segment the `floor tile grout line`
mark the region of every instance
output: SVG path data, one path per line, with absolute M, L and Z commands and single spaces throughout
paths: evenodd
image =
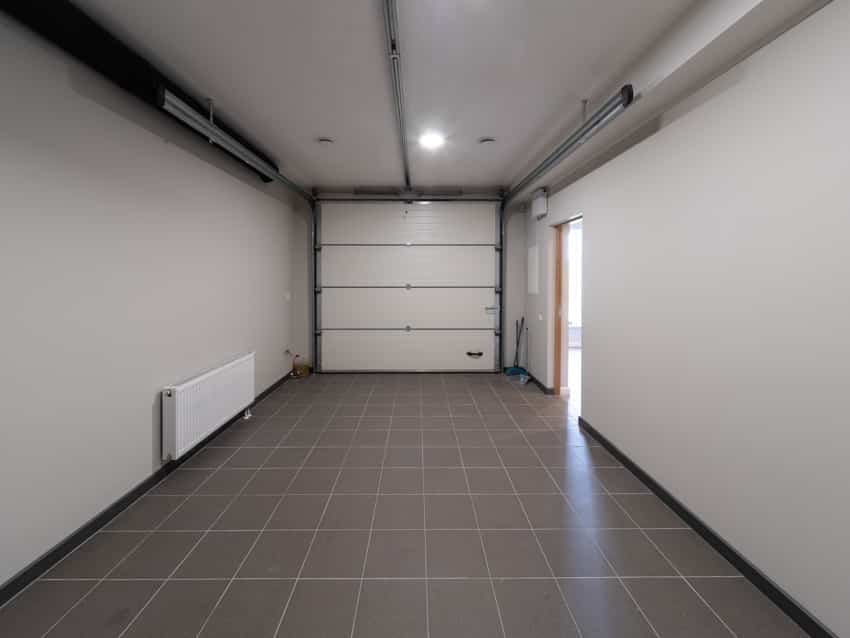
M 463 494 L 461 495 L 486 495 L 495 493 L 491 491 L 478 491 L 474 492 L 464 491 L 462 492 L 422 492 L 432 496 Z M 522 496 L 561 495 L 560 490 L 542 491 L 523 491 L 517 492 Z M 428 466 L 423 469 L 429 470 L 463 469 L 463 466 Z M 304 491 L 302 492 L 287 492 L 292 495 L 328 495 L 328 492 Z M 263 496 L 279 496 L 281 492 L 251 492 L 250 495 Z M 396 468 L 386 468 L 415 471 L 420 468 L 412 466 L 405 466 Z M 320 469 L 335 471 L 340 467 L 324 468 L 318 468 L 311 466 L 303 468 L 307 470 Z M 342 469 L 372 469 L 377 470 L 380 468 L 364 468 L 353 466 L 343 466 Z M 482 468 L 478 466 L 467 466 L 467 469 L 475 470 L 480 469 L 502 469 L 500 468 Z M 259 468 L 260 470 L 277 469 L 299 470 L 299 468 L 264 468 Z M 605 496 L 605 492 L 592 492 L 592 496 Z M 398 492 L 380 492 L 380 495 L 389 495 L 398 494 Z M 131 531 L 133 530 L 102 530 L 112 532 Z M 678 527 L 672 529 L 691 529 L 686 527 Z M 649 529 L 665 529 L 663 528 L 645 528 Z M 538 467 L 530 469 L 546 469 Z M 636 529 L 632 527 L 628 529 Z
M 638 579 L 647 579 L 685 580 L 687 585 L 693 590 L 689 578 L 698 578 L 739 579 L 744 577 L 740 575 L 724 576 L 695 576 L 685 577 L 665 554 L 654 540 L 647 534 L 656 529 L 690 529 L 688 528 L 661 528 L 643 527 L 637 524 L 633 517 L 627 511 L 625 505 L 618 500 L 615 495 L 635 493 L 634 494 L 648 495 L 648 492 L 615 492 L 609 489 L 606 484 L 610 475 L 605 475 L 605 482 L 600 482 L 600 490 L 595 498 L 602 498 L 607 497 L 616 502 L 620 510 L 624 512 L 628 520 L 634 522 L 636 527 L 618 527 L 604 528 L 598 527 L 556 528 L 536 528 L 531 525 L 529 514 L 532 510 L 526 508 L 523 499 L 523 494 L 558 494 L 570 508 L 576 511 L 572 500 L 578 496 L 578 492 L 573 495 L 573 488 L 567 483 L 563 488 L 559 482 L 555 482 L 556 490 L 549 492 L 518 492 L 517 487 L 519 483 L 515 481 L 523 482 L 521 473 L 516 474 L 516 481 L 512 473 L 515 469 L 530 468 L 543 469 L 552 481 L 552 475 L 559 475 L 562 471 L 560 465 L 586 472 L 591 476 L 593 470 L 611 467 L 621 470 L 623 466 L 595 465 L 591 461 L 590 465 L 579 467 L 569 463 L 546 465 L 542 463 L 542 455 L 546 455 L 547 460 L 557 460 L 557 454 L 549 450 L 560 449 L 572 458 L 570 450 L 576 447 L 582 447 L 589 448 L 594 458 L 604 462 L 605 458 L 591 450 L 598 449 L 598 446 L 589 445 L 585 446 L 569 446 L 568 442 L 573 435 L 571 423 L 573 416 L 566 420 L 560 420 L 554 416 L 533 416 L 533 414 L 543 414 L 552 415 L 556 410 L 555 404 L 551 404 L 540 400 L 536 394 L 511 390 L 506 392 L 503 386 L 498 388 L 495 382 L 488 382 L 488 384 L 477 384 L 463 380 L 457 385 L 461 386 L 457 390 L 452 389 L 451 394 L 445 390 L 449 378 L 441 377 L 442 394 L 432 388 L 424 391 L 424 385 L 419 387 L 418 393 L 415 387 L 406 386 L 390 383 L 384 386 L 375 383 L 370 386 L 368 396 L 377 396 L 380 391 L 382 395 L 381 405 L 392 405 L 391 414 L 380 419 L 386 418 L 386 425 L 376 421 L 367 421 L 366 411 L 368 403 L 360 404 L 360 415 L 356 418 L 358 426 L 354 428 L 338 426 L 347 426 L 351 422 L 334 421 L 337 412 L 347 412 L 340 407 L 344 405 L 345 399 L 337 398 L 335 392 L 339 392 L 340 388 L 351 387 L 346 392 L 362 392 L 359 385 L 349 382 L 345 385 L 337 384 L 315 384 L 311 386 L 303 386 L 310 396 L 298 394 L 287 396 L 286 401 L 282 402 L 273 414 L 260 413 L 256 415 L 258 423 L 252 432 L 242 431 L 248 437 L 242 445 L 222 446 L 226 448 L 234 447 L 227 461 L 214 468 L 180 468 L 188 471 L 206 469 L 212 471 L 209 475 L 204 477 L 201 483 L 193 493 L 180 500 L 178 504 L 170 509 L 163 522 L 152 530 L 106 530 L 105 526 L 98 530 L 96 534 L 110 532 L 119 533 L 123 531 L 137 533 L 146 532 L 145 537 L 140 543 L 142 543 L 161 527 L 168 520 L 174 517 L 176 511 L 180 509 L 194 494 L 198 493 L 218 470 L 233 469 L 226 464 L 237 455 L 243 456 L 242 449 L 246 450 L 245 455 L 249 456 L 262 453 L 246 451 L 252 449 L 267 449 L 266 460 L 277 450 L 286 447 L 297 447 L 306 449 L 309 453 L 305 460 L 298 468 L 288 467 L 283 467 L 279 469 L 296 470 L 289 482 L 291 486 L 296 477 L 302 469 L 326 467 L 327 473 L 332 476 L 324 476 L 328 481 L 336 472 L 336 479 L 330 489 L 332 493 L 325 495 L 325 505 L 319 520 L 319 525 L 326 518 L 330 500 L 343 486 L 342 482 L 349 467 L 346 462 L 353 457 L 355 449 L 372 447 L 383 450 L 381 467 L 351 465 L 350 469 L 363 470 L 370 468 L 379 470 L 373 474 L 379 474 L 378 490 L 375 494 L 376 502 L 373 507 L 372 518 L 368 530 L 364 527 L 362 531 L 369 531 L 369 538 L 364 555 L 364 561 L 362 566 L 360 578 L 331 578 L 309 577 L 304 575 L 306 568 L 306 562 L 309 558 L 310 552 L 316 549 L 315 542 L 321 529 L 313 529 L 313 537 L 302 562 L 299 574 L 292 578 L 269 579 L 261 578 L 237 578 L 238 571 L 230 579 L 224 578 L 201 579 L 183 578 L 177 577 L 175 570 L 167 577 L 167 581 L 199 581 L 208 580 L 218 582 L 227 582 L 229 587 L 231 583 L 242 581 L 259 580 L 288 580 L 294 583 L 286 603 L 293 611 L 288 612 L 291 616 L 294 610 L 292 598 L 294 595 L 295 587 L 299 581 L 344 580 L 350 580 L 358 584 L 357 600 L 360 600 L 364 581 L 371 581 L 424 581 L 426 585 L 426 605 L 428 601 L 428 588 L 427 584 L 431 581 L 450 580 L 474 580 L 482 582 L 486 581 L 490 582 L 497 608 L 501 622 L 508 619 L 500 617 L 502 612 L 498 597 L 495 593 L 495 584 L 501 579 L 493 575 L 489 565 L 490 558 L 486 552 L 486 546 L 482 545 L 482 550 L 484 554 L 484 558 L 488 563 L 488 576 L 479 578 L 453 578 L 449 577 L 439 578 L 430 577 L 427 567 L 427 507 L 425 487 L 425 476 L 430 467 L 425 465 L 425 443 L 428 439 L 425 433 L 430 430 L 452 430 L 456 439 L 456 444 L 447 446 L 437 445 L 427 446 L 436 454 L 441 456 L 445 454 L 438 451 L 442 448 L 449 449 L 457 449 L 459 455 L 463 455 L 464 448 L 474 448 L 491 449 L 495 452 L 494 456 L 499 458 L 500 465 L 491 464 L 487 466 L 469 465 L 462 461 L 460 466 L 454 466 L 463 470 L 466 481 L 466 495 L 471 498 L 473 494 L 470 489 L 470 470 L 480 467 L 487 467 L 500 469 L 506 474 L 512 490 L 511 494 L 520 501 L 520 505 L 529 526 L 522 530 L 533 532 L 535 537 L 537 537 L 537 531 L 548 529 L 574 529 L 578 530 L 583 529 L 589 531 L 609 529 L 614 530 L 620 529 L 629 530 L 640 530 L 642 534 L 647 540 L 672 567 L 674 571 L 668 576 L 622 576 L 613 567 L 605 554 L 597 544 L 597 549 L 612 569 L 613 576 L 599 577 L 588 577 L 603 580 L 615 580 L 619 581 L 648 623 L 648 619 L 643 613 L 625 582 Z M 413 466 L 389 466 L 385 464 L 393 447 L 403 448 L 409 447 L 414 449 L 418 446 L 394 446 L 390 445 L 392 433 L 396 431 L 406 431 L 404 430 L 418 432 L 420 442 L 419 446 L 422 462 L 419 469 L 422 476 L 422 490 L 421 494 L 424 520 L 422 530 L 426 544 L 426 570 L 424 578 L 410 577 L 388 578 L 371 578 L 365 576 L 365 571 L 368 565 L 369 549 L 375 532 L 379 530 L 396 531 L 418 531 L 418 528 L 386 528 L 376 527 L 377 517 L 377 499 L 385 493 L 380 491 L 383 478 L 384 470 L 394 467 L 415 467 Z M 403 428 L 396 428 L 396 418 L 402 419 L 411 414 L 409 410 L 398 411 L 396 407 L 402 405 L 408 406 L 417 404 L 417 394 L 419 398 L 418 403 L 421 412 L 423 391 L 432 392 L 435 397 L 431 402 L 439 407 L 434 413 L 435 419 L 428 427 L 423 419 L 421 427 L 411 429 Z M 512 421 L 515 427 L 510 429 L 499 427 L 487 427 L 489 423 L 485 423 L 483 428 L 473 428 L 459 427 L 473 422 L 471 420 L 465 422 L 460 420 L 474 416 L 467 411 L 466 406 L 470 405 L 481 406 L 489 414 L 497 414 L 494 410 L 497 403 L 508 408 L 505 414 L 505 424 Z M 324 454 L 335 454 L 328 449 L 335 449 L 346 450 L 342 458 L 346 460 L 338 466 L 313 466 L 309 465 L 310 452 L 319 449 L 325 449 Z M 505 464 L 510 447 L 530 447 L 535 458 L 539 460 L 541 465 L 515 466 Z M 361 437 L 351 442 L 346 446 L 322 445 L 322 434 L 332 430 L 341 431 L 364 432 L 366 437 Z M 209 534 L 213 534 L 217 532 L 258 532 L 276 530 L 277 528 L 268 527 L 269 519 L 262 530 L 252 529 L 246 530 L 234 529 L 228 530 L 209 527 L 205 530 L 168 530 L 177 532 L 184 531 L 204 532 L 201 538 L 188 551 L 176 569 L 187 560 L 201 541 Z M 521 444 L 515 445 L 495 445 L 495 438 L 499 436 L 500 431 L 522 433 L 515 437 L 518 443 L 521 438 L 525 442 L 525 446 Z M 369 442 L 367 437 L 371 434 L 367 430 L 373 432 L 382 431 L 386 435 L 383 446 L 371 446 L 355 445 L 355 441 Z M 494 445 L 461 445 L 462 430 L 476 431 L 482 434 L 470 435 L 468 440 L 480 441 L 486 436 Z M 550 576 L 542 577 L 505 577 L 505 580 L 520 580 L 524 579 L 547 580 L 554 580 L 560 590 L 560 581 L 570 580 L 570 577 L 556 577 L 550 563 Z M 286 417 L 287 421 L 272 421 L 272 419 L 281 418 L 273 415 L 285 412 L 290 401 L 299 407 L 296 411 L 301 413 L 296 417 Z M 296 432 L 301 432 L 297 440 L 293 438 L 293 442 L 312 440 L 312 445 L 287 446 L 285 439 Z M 269 439 L 275 429 L 281 431 L 277 446 L 255 445 L 249 443 L 261 443 Z M 282 493 L 272 494 L 277 497 L 277 505 L 272 506 L 272 516 L 279 510 L 284 499 L 290 495 L 289 488 Z M 242 490 L 231 499 L 216 519 L 217 522 L 232 507 L 234 502 L 245 489 L 244 485 Z M 140 580 L 146 579 L 123 579 L 100 577 L 102 578 L 82 579 L 78 580 L 90 582 L 101 583 L 105 581 Z M 561 446 L 548 445 L 547 435 L 543 433 L 544 430 L 549 431 L 552 435 L 562 442 Z M 264 463 L 258 467 L 248 467 L 243 469 L 254 470 L 252 476 L 256 476 L 262 469 L 278 468 Z M 137 552 L 140 545 L 136 544 L 130 551 L 119 563 L 124 563 L 129 557 Z M 480 526 L 480 518 L 476 523 L 476 527 L 473 531 L 478 531 L 480 541 L 484 531 Z M 165 585 L 160 578 L 152 578 L 147 580 L 161 583 L 158 591 Z M 268 498 L 264 503 L 265 507 L 271 507 L 275 499 Z M 361 528 L 340 528 L 335 531 L 357 531 Z M 352 622 L 357 623 L 358 607 L 356 604 Z M 316 415 L 310 416 L 313 409 L 324 414 L 323 418 Z M 156 600 L 157 592 L 154 593 L 145 605 L 151 604 L 151 600 Z M 716 611 L 712 610 L 724 626 L 728 627 Z M 132 623 L 123 629 L 123 633 L 131 631 Z M 473 512 L 477 517 L 478 511 L 473 501 Z M 315 494 L 317 492 L 299 492 L 292 494 Z M 544 426 L 546 427 L 526 427 L 531 424 Z M 277 633 L 282 632 L 282 625 L 278 625 Z M 282 622 L 286 621 L 289 627 L 285 614 L 280 620 Z M 479 411 L 482 416 L 481 421 L 485 421 L 487 417 Z M 463 495 L 463 493 L 444 492 L 448 494 Z M 242 561 L 252 553 L 249 549 Z M 548 556 L 543 552 L 544 560 L 548 563 Z M 84 596 L 89 596 L 93 590 L 89 589 Z M 699 594 L 694 590 L 697 596 L 708 606 Z M 568 489 L 572 497 L 566 494 L 564 489 Z M 582 455 L 577 452 L 575 458 L 579 459 Z M 385 492 L 389 495 L 398 495 L 394 492 Z M 38 580 L 56 580 L 54 579 L 42 578 Z M 432 438 L 431 441 L 439 441 L 439 438 Z M 139 497 L 142 498 L 150 493 L 150 491 Z M 604 535 L 599 535 L 600 540 L 604 540 Z M 484 495 L 493 492 L 479 492 Z M 447 469 L 441 466 L 434 466 L 436 468 Z M 494 419 L 493 423 L 499 423 L 498 419 Z M 55 626 L 48 631 L 56 631 Z M 170 504 L 165 500 L 164 505 L 168 506 Z M 326 441 L 337 440 L 332 437 Z M 252 441 L 252 437 L 256 437 L 257 441 Z M 400 397 L 407 397 L 403 402 Z M 503 493 L 507 494 L 506 485 Z M 513 442 L 509 437 L 506 441 Z M 429 617 L 426 609 L 426 619 Z M 541 541 L 537 538 L 538 546 Z M 445 416 L 438 416 L 444 412 Z M 417 418 L 425 419 L 421 415 Z M 288 419 L 295 419 L 294 423 Z M 352 624 L 352 631 L 356 626 Z M 336 436 L 345 436 L 343 433 Z M 309 528 L 303 531 L 311 531 Z M 462 408 L 457 411 L 456 407 Z M 635 535 L 636 541 L 639 536 Z M 211 445 L 205 447 L 215 447 Z M 612 514 L 617 513 L 612 510 Z M 436 437 L 444 436 L 441 434 Z M 583 508 L 579 511 L 584 512 Z M 217 524 L 214 520 L 213 525 Z M 400 414 L 396 414 L 397 410 Z M 533 421 L 536 417 L 537 421 Z M 531 443 L 532 439 L 535 443 Z
M 429 575 L 428 558 L 428 538 L 427 501 L 425 481 L 425 451 L 423 430 L 418 430 L 420 447 L 422 494 L 423 518 L 423 534 L 425 569 L 425 575 L 426 579 L 424 588 L 425 608 L 426 638 L 430 638 L 431 633 L 430 626 L 430 588 L 428 579 Z M 445 388 L 445 381 L 441 376 L 441 385 Z
M 591 541 L 599 552 L 617 579 L 620 585 L 627 594 L 643 618 L 657 638 L 661 638 L 659 633 L 632 593 L 626 586 L 619 573 L 613 564 L 602 549 L 594 535 L 590 534 Z M 542 465 L 549 478 L 557 487 L 566 503 L 574 513 L 579 514 L 572 502 L 556 480 L 547 466 Z M 520 430 L 523 437 L 529 445 L 540 463 L 542 464 L 542 459 L 536 449 L 531 445 L 524 432 Z M 515 419 L 508 409 L 511 420 Z M 567 410 L 569 406 L 567 402 Z
M 504 461 L 498 448 L 496 448 L 496 453 L 500 460 L 502 468 L 512 488 L 514 497 L 518 503 L 522 511 L 532 535 L 533 535 L 539 551 L 543 558 L 549 571 L 553 578 L 556 576 L 548 557 L 545 552 L 541 542 L 533 526 L 524 504 L 519 497 L 513 479 L 504 463 Z M 560 584 L 556 579 L 555 581 L 560 597 L 566 608 L 575 627 L 579 638 L 583 638 L 583 632 Z M 488 435 L 493 441 L 495 448 L 495 443 L 488 431 Z
M 354 638 L 357 620 L 365 575 L 368 561 L 369 551 L 373 536 L 374 524 L 378 506 L 380 490 L 383 477 L 383 467 L 386 459 L 391 429 L 385 434 L 385 442 L 382 460 L 381 469 L 379 470 L 378 481 L 376 485 L 375 498 L 366 545 L 361 572 L 360 581 L 356 597 L 350 632 L 350 638 Z
M 734 638 L 738 638 L 737 634 L 727 623 L 722 617 L 696 589 L 688 579 L 666 554 L 638 523 L 618 500 L 609 493 L 609 497 L 626 516 L 632 521 L 643 536 L 655 549 L 670 566 L 675 572 L 720 622 L 724 627 Z M 607 491 L 607 487 L 603 484 L 603 488 Z M 681 528 L 689 530 L 690 528 Z
M 31 587 L 43 580 L 52 581 L 65 579 L 51 578 L 44 576 L 52 571 L 79 550 L 89 543 L 98 535 L 105 532 L 112 533 L 142 533 L 149 535 L 159 527 L 134 530 L 129 529 L 115 530 L 107 529 L 110 525 L 133 507 L 143 498 L 147 496 L 160 496 L 150 492 L 157 487 L 169 477 L 165 476 L 145 492 L 141 494 L 119 512 L 91 534 L 91 535 L 69 552 L 42 574 L 29 583 L 11 598 L 0 606 L 0 610 L 8 606 Z M 238 448 L 235 448 L 233 453 L 217 467 L 195 468 L 178 468 L 182 469 L 197 469 L 203 471 L 210 471 L 210 476 L 197 486 L 197 490 L 228 460 L 233 456 Z M 186 497 L 166 514 L 161 523 L 167 520 L 194 494 L 194 493 L 174 495 Z M 129 549 L 125 557 L 134 552 L 138 544 Z M 90 578 L 85 580 L 97 581 L 101 578 Z M 139 541 L 140 545 L 147 538 L 143 538 Z
M 474 499 L 471 493 L 471 485 L 465 465 L 462 469 L 469 494 L 468 496 L 477 530 L 480 544 L 487 572 L 491 590 L 496 609 L 503 638 L 507 638 L 507 633 L 505 627 L 501 609 L 496 592 L 494 581 L 487 554 L 482 532 L 480 528 L 480 523 L 477 510 Z
M 594 535 L 590 533 L 590 539 L 594 546 L 608 565 L 611 571 L 638 611 L 657 638 L 661 638 L 659 633 L 631 591 L 627 588 L 621 575 L 602 548 Z M 549 476 L 561 492 L 562 497 L 573 512 L 578 514 L 578 511 L 567 494 L 562 490 L 560 485 L 554 478 L 551 473 L 551 469 L 543 466 Z M 532 447 L 535 455 L 541 463 L 542 461 L 537 450 Z
M 247 469 L 296 469 L 300 466 L 286 465 L 264 465 L 259 468 L 255 466 L 247 466 L 235 465 L 224 467 L 214 467 L 210 466 L 193 468 L 188 468 L 182 471 L 198 471 L 224 469 L 230 470 Z M 443 446 L 423 446 L 427 449 L 473 449 L 492 450 L 505 448 L 461 446 L 441 445 Z M 462 465 L 424 465 L 429 469 L 440 469 L 455 468 L 459 469 Z M 502 465 L 467 465 L 467 467 L 478 469 L 500 469 Z M 387 465 L 384 469 L 398 469 L 417 468 L 420 464 L 415 465 Z M 508 465 L 512 469 L 539 469 L 541 465 Z M 651 492 L 612 492 L 611 495 L 651 495 Z M 338 465 L 311 465 L 308 469 L 337 469 Z M 361 469 L 382 469 L 377 465 L 352 465 L 347 467 Z M 318 446 L 318 449 L 326 449 L 345 450 L 349 446 Z M 420 449 L 421 446 L 388 446 L 392 449 Z M 253 448 L 257 449 L 267 449 L 273 451 L 280 449 L 294 449 L 294 446 L 281 446 L 269 448 Z M 361 449 L 383 449 L 379 446 L 362 446 L 354 445 L 350 447 Z M 625 469 L 618 466 L 593 466 L 594 469 Z M 555 469 L 567 469 L 572 466 L 555 466 Z M 510 446 L 519 449 L 523 449 L 528 446 Z
M 328 421 L 318 434 L 315 442 L 290 480 L 286 488 L 279 496 L 277 502 L 270 512 L 263 527 L 259 532 L 253 542 L 235 570 L 233 575 L 230 579 L 213 606 L 196 634 L 196 638 L 199 638 L 230 589 L 238 574 L 251 554 L 285 498 L 289 494 L 289 490 L 295 482 L 315 449 L 321 437 L 327 430 L 333 415 L 328 416 Z M 309 411 L 309 408 L 296 420 L 296 426 Z M 325 509 L 330 500 L 331 495 L 327 495 Z M 293 430 L 295 425 L 287 434 Z M 286 440 L 282 437 L 281 441 Z
M 539 531 L 592 530 L 619 531 L 635 531 L 639 528 L 633 527 L 537 527 L 508 528 L 500 527 L 481 527 L 482 531 L 520 531 L 529 529 Z M 211 534 L 222 533 L 247 533 L 267 531 L 283 532 L 300 531 L 313 531 L 312 527 L 307 528 L 299 527 L 274 527 L 264 528 L 220 528 L 208 530 Z M 392 528 L 379 526 L 374 529 L 380 531 L 398 532 L 405 531 L 421 531 L 425 529 L 429 531 L 476 531 L 476 528 L 446 527 L 442 528 L 422 527 L 408 527 Z M 142 529 L 134 530 L 106 530 L 97 534 L 149 533 L 152 529 Z M 336 528 L 326 528 L 322 530 L 333 531 L 368 531 L 368 527 Z M 690 531 L 689 528 L 677 527 L 655 528 L 645 528 L 651 531 Z M 170 529 L 166 531 L 181 533 L 202 532 L 207 530 L 194 528 Z M 427 494 L 427 496 L 467 496 L 467 493 L 452 493 L 450 494 Z M 473 494 L 473 496 L 486 496 L 512 494 L 487 492 Z M 415 495 L 410 493 L 381 493 L 380 496 L 392 496 Z M 327 494 L 292 494 L 296 496 L 306 496 L 327 497 Z M 279 494 L 256 494 L 250 493 L 249 496 L 279 496 Z M 548 493 L 541 495 L 562 497 L 557 493 Z M 349 495 L 355 496 L 363 494 L 353 493 Z M 520 497 L 526 494 L 519 493 Z M 49 579 L 43 576 L 42 580 Z M 740 575 L 733 577 L 744 577 Z
M 612 491 L 601 481 L 599 481 L 605 493 L 617 506 L 634 524 L 634 529 L 639 530 L 642 534 L 668 563 L 676 573 L 678 578 L 686 581 L 688 585 L 694 592 L 712 611 L 729 631 L 734 635 L 732 631 L 715 610 L 713 610 L 703 598 L 693 587 L 687 580 L 688 580 L 648 535 L 645 531 L 647 529 L 691 529 L 687 527 L 669 528 L 646 528 L 640 525 L 617 498 L 614 498 L 615 495 L 634 494 L 652 494 L 648 491 L 644 492 L 630 492 Z M 594 469 L 601 467 L 593 465 Z M 634 598 L 629 590 L 630 597 Z M 621 465 L 621 468 L 628 470 Z M 633 529 L 631 528 L 622 528 L 625 529 Z
M 64 620 L 75 609 L 81 604 L 116 570 L 165 524 L 165 522 L 193 496 L 199 494 L 199 490 L 210 480 L 217 470 L 212 470 L 195 488 L 191 493 L 185 495 L 182 501 L 153 529 L 148 532 L 110 569 L 68 609 L 41 635 L 44 638 Z M 98 534 L 92 534 L 92 536 L 62 559 L 51 570 L 60 564 L 94 538 Z M 150 495 L 152 491 L 170 477 L 173 478 L 173 473 L 158 482 L 136 500 L 134 504 L 144 496 Z M 32 583 L 38 582 L 40 578 Z
M 646 580 L 658 580 L 681 581 L 682 577 L 675 575 L 651 576 L 613 576 L 508 576 L 495 578 L 507 580 Z M 489 580 L 486 576 L 477 577 L 469 576 L 425 576 L 372 577 L 366 576 L 364 581 L 383 581 L 388 580 L 411 581 L 477 580 Z M 222 582 L 237 581 L 294 581 L 295 577 L 270 577 L 238 577 L 234 579 L 230 577 L 173 577 L 171 581 L 201 582 L 210 581 Z M 124 577 L 120 578 L 107 578 L 103 582 L 160 582 L 163 578 L 149 577 L 141 577 L 137 578 Z M 693 575 L 685 578 L 704 580 L 745 580 L 744 576 Z M 44 582 L 100 582 L 100 578 L 47 578 Z M 302 576 L 298 580 L 344 580 L 359 581 L 360 577 L 308 577 Z
M 117 638 L 122 638 L 130 629 L 141 616 L 151 603 L 172 579 L 177 572 L 208 535 L 217 522 L 223 517 L 225 513 L 240 496 L 244 494 L 248 486 L 261 470 L 261 467 L 255 470 L 237 493 L 233 494 L 228 502 L 188 551 L 156 589 L 153 593 L 130 621 L 118 635 Z M 268 459 L 274 452 L 270 450 L 266 458 Z
M 343 463 L 339 470 L 332 486 L 331 491 L 320 516 L 313 534 L 300 565 L 294 582 L 280 616 L 272 638 L 277 638 L 282 626 L 302 574 L 307 562 L 330 503 L 333 497 L 336 486 L 343 471 L 348 454 L 350 453 L 351 447 L 349 447 L 343 458 Z M 364 414 L 359 417 L 358 422 L 358 430 L 360 428 L 366 409 L 364 405 Z

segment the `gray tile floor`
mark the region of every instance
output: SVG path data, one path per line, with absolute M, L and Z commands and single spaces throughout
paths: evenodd
M 709 637 L 800 636 L 804 634 L 601 447 L 577 429 L 575 413 L 566 402 L 497 375 L 327 375 L 286 383 L 256 407 L 253 419 L 232 426 L 55 567 L 0 610 L 0 636 L 162 637 L 400 638 Z

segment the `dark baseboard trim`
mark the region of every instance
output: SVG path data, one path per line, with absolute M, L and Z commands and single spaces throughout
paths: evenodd
M 813 638 L 838 638 L 812 615 L 795 601 L 731 546 L 622 451 L 584 419 L 579 417 L 579 427 L 594 438 L 624 466 L 634 474 L 657 496 L 745 577 Z
M 14 576 L 0 588 L 0 607 L 6 603 L 84 542 L 115 517 L 174 470 L 170 463 L 161 467 L 153 474 L 87 522 Z
M 546 395 L 556 395 L 557 393 L 553 388 L 549 388 L 542 384 L 534 375 L 529 375 L 531 381 Z
M 0 587 L 0 607 L 11 599 L 46 572 L 134 502 L 196 453 L 213 438 L 232 425 L 242 420 L 242 415 L 237 415 L 212 433 L 178 460 L 166 463 L 146 479 L 83 525 L 18 573 Z M 253 406 L 279 387 L 292 376 L 290 372 L 267 388 L 254 399 Z
M 530 381 L 540 389 L 544 394 L 549 395 L 554 395 L 558 394 L 553 388 L 549 388 L 542 384 L 536 377 L 526 370 L 528 376 Z M 509 368 L 503 368 L 503 373 L 506 373 Z M 519 376 L 518 374 L 513 376 Z

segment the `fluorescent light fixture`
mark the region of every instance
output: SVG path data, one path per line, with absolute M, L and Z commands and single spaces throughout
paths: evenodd
M 419 145 L 428 150 L 435 150 L 443 146 L 445 142 L 445 138 L 439 131 L 429 130 L 423 133 L 419 138 Z
M 551 153 L 537 166 L 508 191 L 505 197 L 505 203 L 511 201 L 521 192 L 539 179 L 565 158 L 574 152 L 618 116 L 633 103 L 635 96 L 632 85 L 624 85 L 619 92 L 610 98 L 577 129 L 572 133 Z
M 268 180 L 284 183 L 309 201 L 313 197 L 299 186 L 280 173 L 277 168 L 247 148 L 242 144 L 169 90 L 165 89 L 162 92 L 162 108 L 167 112 L 217 145 L 252 168 Z
M 163 93 L 163 109 L 184 123 L 207 137 L 211 143 L 215 143 L 251 167 L 269 180 L 276 180 L 279 174 L 273 166 L 246 148 L 234 138 L 222 130 L 178 97 L 166 89 Z

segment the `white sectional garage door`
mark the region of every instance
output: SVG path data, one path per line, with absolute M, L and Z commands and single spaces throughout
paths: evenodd
M 427 204 L 396 202 L 324 202 L 320 204 L 318 232 L 318 338 L 320 370 L 329 371 L 484 371 L 495 370 L 498 326 L 499 226 L 495 202 L 431 202 Z

